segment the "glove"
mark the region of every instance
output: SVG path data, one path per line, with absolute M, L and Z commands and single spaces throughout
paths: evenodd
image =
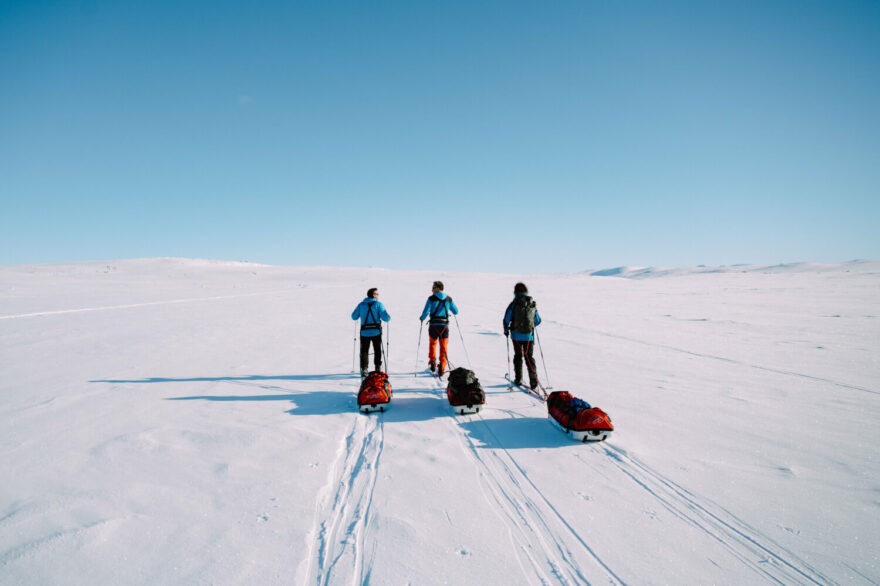
M 509 337 L 509 330 L 505 329 L 504 331 L 504 335 L 505 337 Z

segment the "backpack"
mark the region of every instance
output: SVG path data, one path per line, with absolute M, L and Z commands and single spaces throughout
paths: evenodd
M 462 367 L 458 367 L 449 372 L 448 379 L 449 384 L 456 388 L 464 387 L 478 382 L 474 372 Z
M 462 367 L 459 367 L 449 372 L 447 391 L 447 398 L 452 406 L 465 406 L 481 405 L 485 403 L 485 394 L 478 379 L 473 371 Z
M 524 334 L 530 334 L 534 331 L 535 325 L 536 307 L 536 303 L 530 296 L 523 295 L 516 298 L 513 303 L 511 327 L 514 331 Z
M 454 406 L 466 406 L 471 407 L 475 405 L 483 405 L 485 402 L 485 394 L 478 380 L 473 383 L 460 387 L 454 387 L 451 381 L 447 387 L 447 395 L 450 405 Z
M 358 395 L 358 406 L 383 404 L 390 402 L 392 394 L 391 386 L 386 373 L 377 371 L 368 374 L 362 381 Z

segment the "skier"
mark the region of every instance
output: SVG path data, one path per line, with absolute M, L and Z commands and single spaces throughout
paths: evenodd
M 378 301 L 378 288 L 370 288 L 367 292 L 367 297 L 356 307 L 351 316 L 352 320 L 361 320 L 360 344 L 360 373 L 362 378 L 366 378 L 370 345 L 373 347 L 375 371 L 381 371 L 382 357 L 382 330 L 381 321 L 390 322 L 390 316 L 382 303 Z
M 423 311 L 420 317 L 420 322 L 424 321 L 426 317 L 430 316 L 428 332 L 429 336 L 428 357 L 430 370 L 440 376 L 444 374 L 447 363 L 447 349 L 449 334 L 449 311 L 456 315 L 459 311 L 452 298 L 443 291 L 445 285 L 440 281 L 434 281 L 432 288 L 432 294 L 427 300 Z M 439 365 L 437 361 L 436 347 L 439 341 Z
M 530 382 L 530 388 L 535 389 L 538 385 L 536 366 L 533 354 L 534 346 L 534 328 L 542 322 L 536 307 L 536 303 L 528 294 L 528 289 L 524 283 L 520 282 L 514 286 L 514 299 L 507 308 L 503 319 L 504 335 L 512 338 L 514 349 L 514 365 L 515 377 L 514 384 L 522 385 L 522 362 L 524 357 L 527 366 Z

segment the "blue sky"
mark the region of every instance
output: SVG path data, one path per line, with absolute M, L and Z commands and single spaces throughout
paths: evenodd
M 880 257 L 880 5 L 877 1 L 715 2 L 556 1 L 552 2 L 163 2 L 5 2 L 0 8 L 0 265 L 161 256 L 178 256 L 288 264 L 520 272 L 559 272 L 624 265 L 675 265 L 833 261 Z

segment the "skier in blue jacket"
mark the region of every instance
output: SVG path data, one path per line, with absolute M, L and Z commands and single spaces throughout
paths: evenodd
M 372 345 L 374 353 L 374 361 L 375 371 L 381 371 L 382 359 L 382 330 L 381 321 L 390 322 L 390 316 L 382 303 L 378 301 L 378 288 L 372 288 L 367 291 L 367 296 L 355 309 L 351 315 L 352 320 L 361 320 L 360 344 L 360 373 L 362 378 L 367 375 L 367 371 L 370 345 Z
M 531 389 L 535 389 L 538 385 L 536 366 L 533 353 L 534 347 L 534 328 L 541 323 L 541 318 L 537 311 L 536 304 L 532 298 L 528 296 L 528 289 L 524 283 L 518 282 L 514 288 L 514 299 L 507 308 L 503 318 L 504 335 L 512 338 L 514 349 L 514 367 L 515 377 L 514 384 L 522 385 L 522 363 L 524 357 L 528 370 Z
M 428 355 L 430 371 L 434 372 L 436 368 L 438 376 L 442 376 L 446 370 L 447 362 L 447 350 L 449 334 L 449 313 L 457 315 L 459 310 L 453 300 L 443 290 L 445 285 L 440 281 L 434 281 L 432 288 L 432 294 L 427 300 L 419 321 L 423 321 L 430 315 L 428 334 L 429 333 Z M 439 340 L 439 366 L 437 362 L 436 348 Z

